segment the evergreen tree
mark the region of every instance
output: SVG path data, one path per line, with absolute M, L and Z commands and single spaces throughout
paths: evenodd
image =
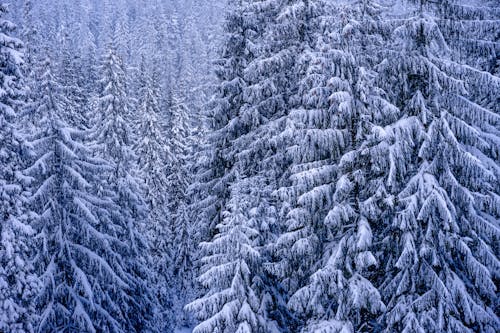
M 318 255 L 321 251 L 320 230 L 330 202 L 326 198 L 332 195 L 331 181 L 335 176 L 335 162 L 345 145 L 342 133 L 333 128 L 334 118 L 331 111 L 329 98 L 333 91 L 329 80 L 335 72 L 333 67 L 339 63 L 339 52 L 333 48 L 332 27 L 327 15 L 323 15 L 323 4 L 316 3 L 322 6 L 316 8 L 314 18 L 310 17 L 309 24 L 306 28 L 311 40 L 307 48 L 297 57 L 296 72 L 301 74 L 298 83 L 298 88 L 293 97 L 296 101 L 293 108 L 286 117 L 287 129 L 282 135 L 281 141 L 286 145 L 285 153 L 289 163 L 286 182 L 282 182 L 276 194 L 282 204 L 282 223 L 283 231 L 272 245 L 274 261 L 270 267 L 272 272 L 276 275 L 291 295 L 304 285 L 319 259 Z
M 147 214 L 147 207 L 143 197 L 142 187 L 136 175 L 136 157 L 132 148 L 133 141 L 131 130 L 128 122 L 131 118 L 125 86 L 126 78 L 122 62 L 112 44 L 103 60 L 102 69 L 102 92 L 99 101 L 99 113 L 93 131 L 93 135 L 100 157 L 109 161 L 112 166 L 112 170 L 104 174 L 103 182 L 108 185 L 103 189 L 112 193 L 115 204 L 119 207 L 119 211 L 113 217 L 114 223 L 121 227 L 117 231 L 119 239 L 126 244 L 128 248 L 122 255 L 126 263 L 126 271 L 133 284 L 127 309 L 128 329 L 132 331 L 140 331 L 149 329 L 151 324 L 151 317 L 156 310 L 154 298 L 146 282 L 147 277 L 150 272 L 147 266 L 146 254 L 148 253 L 148 242 L 143 233 L 147 230 L 144 224 Z
M 97 332 L 95 331 L 125 332 L 126 311 L 131 281 L 124 273 L 125 265 L 119 251 L 124 251 L 125 245 L 115 235 L 118 226 L 114 225 L 111 216 L 116 209 L 110 197 L 103 196 L 95 191 L 100 185 L 99 174 L 110 169 L 107 163 L 100 159 L 92 157 L 92 152 L 81 142 L 75 139 L 79 134 L 69 127 L 62 119 L 61 107 L 54 95 L 58 93 L 57 84 L 51 73 L 50 62 L 46 61 L 43 65 L 44 73 L 40 76 L 42 80 L 40 96 L 45 96 L 39 103 L 36 111 L 39 117 L 32 144 L 35 151 L 36 161 L 24 172 L 32 178 L 33 190 L 29 202 L 36 215 L 34 226 L 37 233 L 36 239 L 38 251 L 34 261 L 42 283 L 42 290 L 37 296 L 37 308 L 41 311 L 37 331 L 41 332 L 68 331 Z
M 370 278 L 378 262 L 372 250 L 373 238 L 372 227 L 381 217 L 382 210 L 379 206 L 386 193 L 378 170 L 380 157 L 372 137 L 377 127 L 394 118 L 397 109 L 385 100 L 383 92 L 374 86 L 372 64 L 376 62 L 377 43 L 382 37 L 378 5 L 372 1 L 359 1 L 346 6 L 330 8 L 321 16 L 314 50 L 305 58 L 308 69 L 301 86 L 302 108 L 292 111 L 291 116 L 297 126 L 296 145 L 289 150 L 295 161 L 292 170 L 292 186 L 283 190 L 285 197 L 297 198 L 294 208 L 289 212 L 289 229 L 278 241 L 283 253 L 280 265 L 292 270 L 296 269 L 310 281 L 291 280 L 299 289 L 292 296 L 289 305 L 306 324 L 303 331 L 325 330 L 333 332 L 372 331 L 375 319 L 385 308 L 380 295 Z M 285 255 L 283 250 L 292 247 L 291 255 Z
M 258 222 L 248 218 L 247 205 L 250 185 L 237 177 L 238 182 L 231 186 L 231 198 L 228 204 L 228 211 L 224 212 L 224 220 L 217 227 L 218 232 L 210 242 L 204 242 L 200 245 L 205 255 L 202 260 L 203 264 L 203 273 L 199 279 L 202 284 L 207 290 L 206 295 L 187 305 L 187 308 L 194 312 L 202 322 L 195 327 L 194 333 L 213 332 L 234 332 L 245 333 L 274 332 L 273 328 L 267 326 L 267 320 L 261 314 L 259 297 L 255 290 L 255 280 L 260 262 L 259 252 L 255 248 L 255 241 L 259 235 L 257 228 L 252 222 Z
M 184 304 L 193 299 L 194 294 L 193 253 L 195 247 L 192 238 L 194 231 L 188 207 L 190 201 L 187 195 L 188 187 L 191 182 L 190 165 L 190 141 L 191 137 L 188 110 L 185 104 L 174 94 L 173 104 L 170 110 L 170 125 L 167 134 L 167 144 L 170 155 L 166 164 L 168 202 L 167 209 L 172 231 L 171 246 L 171 252 L 173 260 L 173 275 L 176 282 L 173 287 L 177 299 L 174 303 L 174 310 L 177 320 L 177 325 L 189 324 L 190 318 L 187 313 L 183 311 Z
M 23 62 L 22 45 L 21 41 L 11 36 L 15 27 L 12 22 L 5 19 L 8 10 L 4 4 L 0 4 L 0 157 L 0 331 L 17 333 L 26 332 L 33 332 L 36 318 L 33 300 L 38 290 L 38 283 L 30 257 L 32 248 L 32 238 L 35 232 L 29 224 L 27 211 L 24 206 L 26 201 L 26 180 L 21 173 L 21 168 L 27 159 L 27 148 L 22 135 L 19 130 L 20 116 L 23 106 L 23 101 L 27 90 L 24 84 L 21 68 Z
M 235 167 L 246 177 L 260 186 L 254 195 L 262 199 L 260 204 L 251 209 L 264 215 L 256 217 L 263 226 L 263 245 L 260 249 L 267 270 L 261 272 L 262 286 L 259 297 L 271 301 L 266 303 L 269 320 L 276 320 L 282 330 L 294 329 L 294 323 L 284 305 L 287 294 L 280 291 L 280 277 L 275 269 L 268 264 L 271 260 L 271 255 L 280 255 L 270 245 L 274 245 L 276 236 L 284 226 L 275 215 L 284 216 L 288 207 L 274 194 L 287 180 L 291 160 L 287 154 L 286 150 L 294 131 L 293 123 L 289 119 L 289 113 L 297 104 L 296 95 L 298 91 L 298 83 L 304 74 L 299 65 L 299 60 L 302 55 L 311 45 L 311 32 L 313 18 L 316 13 L 317 1 L 255 1 L 246 6 L 246 19 L 250 22 L 251 32 L 248 47 L 252 55 L 244 70 L 245 86 L 243 92 L 243 103 L 234 122 L 239 133 L 232 143 L 231 154 L 235 161 Z
M 64 97 L 62 106 L 66 115 L 65 122 L 73 128 L 84 129 L 88 127 L 88 120 L 87 118 L 90 114 L 90 104 L 84 89 L 85 86 L 81 79 L 83 73 L 80 66 L 82 62 L 77 55 L 72 54 L 74 47 L 71 42 L 70 35 L 69 27 L 63 27 L 59 41 L 60 47 L 57 64 L 59 64 L 57 76 L 61 92 Z
M 173 327 L 174 321 L 172 308 L 173 282 L 172 270 L 173 264 L 173 240 L 172 227 L 169 223 L 172 217 L 168 209 L 169 192 L 170 188 L 167 176 L 167 164 L 171 159 L 172 154 L 162 132 L 163 128 L 159 115 L 160 111 L 158 87 L 155 83 L 158 76 L 153 73 L 151 77 L 147 78 L 148 73 L 144 72 L 143 85 L 141 92 L 142 97 L 140 102 L 138 134 L 139 140 L 136 144 L 135 149 L 138 159 L 139 173 L 144 185 L 144 198 L 148 204 L 149 218 L 146 228 L 150 247 L 148 261 L 154 273 L 149 279 L 156 288 L 156 296 L 159 302 L 160 310 L 156 321 L 160 326 L 160 331 L 165 331 L 166 328 Z
M 36 104 L 35 102 L 37 98 L 35 95 L 41 89 L 36 85 L 40 83 L 37 77 L 40 71 L 39 56 L 39 41 L 37 23 L 34 17 L 34 6 L 31 0 L 27 0 L 24 2 L 23 15 L 23 25 L 22 36 L 25 45 L 24 49 L 25 59 L 23 69 L 24 76 L 28 86 L 28 90 L 25 96 L 26 102 L 23 112 L 23 118 L 27 120 L 29 124 L 34 124 L 36 116 L 35 114 Z
M 245 93 L 247 82 L 245 75 L 245 70 L 250 62 L 257 56 L 260 47 L 257 43 L 261 41 L 263 30 L 262 22 L 264 15 L 260 12 L 259 7 L 245 1 L 235 1 L 230 3 L 225 28 L 225 40 L 220 59 L 217 63 L 217 74 L 219 81 L 216 94 L 211 102 L 211 113 L 208 117 L 212 131 L 208 137 L 208 154 L 204 162 L 208 162 L 201 175 L 206 184 L 195 183 L 192 188 L 201 189 L 206 196 L 194 204 L 199 206 L 205 205 L 201 211 L 203 215 L 199 222 L 206 231 L 205 235 L 213 236 L 216 232 L 214 225 L 222 223 L 222 214 L 231 196 L 228 190 L 229 185 L 234 179 L 240 152 L 249 147 L 240 140 L 252 127 L 253 118 L 248 113 L 244 115 Z M 266 323 L 264 327 L 270 329 L 275 326 L 271 317 L 273 298 L 268 292 L 267 287 L 276 290 L 266 278 L 265 273 L 260 267 L 252 266 L 251 273 L 255 281 L 255 302 L 259 303 L 260 310 L 259 314 Z M 258 221 L 256 227 L 266 233 L 270 230 L 265 230 L 273 212 L 272 208 L 260 206 L 269 204 L 270 193 L 266 185 L 265 179 L 256 177 L 253 181 L 261 185 L 257 190 L 252 192 L 252 197 L 260 197 L 259 204 L 254 199 L 248 209 L 253 213 L 252 218 Z M 247 135 L 245 143 L 250 145 L 253 136 Z M 238 139 L 241 143 L 240 148 L 233 145 Z M 263 239 L 259 237 L 259 247 L 262 247 Z
M 25 75 L 28 80 L 31 80 L 34 73 L 37 47 L 37 35 L 38 33 L 35 21 L 33 10 L 33 4 L 31 0 L 25 0 L 23 8 L 23 28 L 21 32 L 22 37 L 25 44 L 25 56 L 24 69 Z
M 229 189 L 228 185 L 233 177 L 232 170 L 234 163 L 234 157 L 230 156 L 231 148 L 231 143 L 240 133 L 234 120 L 243 104 L 243 89 L 245 85 L 243 72 L 251 56 L 249 48 L 250 44 L 249 38 L 255 33 L 251 27 L 253 17 L 250 15 L 246 16 L 244 3 L 240 1 L 234 1 L 230 3 L 225 25 L 225 39 L 220 58 L 217 61 L 216 74 L 219 82 L 214 96 L 210 102 L 210 109 L 206 116 L 207 128 L 205 143 L 203 149 L 203 156 L 198 161 L 196 178 L 191 186 L 191 190 L 200 193 L 193 202 L 193 209 L 200 214 L 196 224 L 201 230 L 201 240 L 206 237 L 210 238 L 215 228 L 222 220 L 222 214 L 229 195 Z
M 388 153 L 387 184 L 395 210 L 381 238 L 383 246 L 381 257 L 386 259 L 382 270 L 387 272 L 380 287 L 388 307 L 383 324 L 386 331 L 424 332 L 494 332 L 499 325 L 496 309 L 499 266 L 496 222 L 499 218 L 498 203 L 499 184 L 498 167 L 498 114 L 480 105 L 480 97 L 491 98 L 491 89 L 499 89 L 499 78 L 453 59 L 453 44 L 448 44 L 437 22 L 440 18 L 439 11 L 450 2 L 419 1 L 416 5 L 415 15 L 408 17 L 394 30 L 394 38 L 385 61 L 379 67 L 380 79 L 394 104 L 401 110 L 397 121 L 385 128 L 380 137 Z M 482 90 L 469 94 L 466 89 L 470 80 L 474 81 L 481 77 Z M 474 11 L 470 6 L 462 9 Z

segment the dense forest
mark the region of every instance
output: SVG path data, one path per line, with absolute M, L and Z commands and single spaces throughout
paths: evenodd
M 357 332 L 454 333 L 497 333 L 500 327 L 500 3 L 494 0 L 0 0 L 0 333 L 352 333 Z

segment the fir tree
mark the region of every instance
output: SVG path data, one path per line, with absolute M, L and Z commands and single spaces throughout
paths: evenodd
M 288 295 L 278 291 L 280 287 L 280 275 L 269 263 L 272 256 L 280 256 L 274 248 L 275 238 L 286 227 L 281 218 L 286 215 L 288 208 L 287 203 L 282 201 L 275 195 L 277 190 L 287 182 L 290 165 L 292 161 L 286 150 L 294 133 L 294 125 L 289 118 L 289 113 L 297 104 L 298 85 L 304 74 L 299 65 L 299 59 L 311 46 L 311 33 L 318 3 L 314 1 L 302 1 L 259 1 L 248 3 L 247 10 L 253 29 L 249 46 L 253 55 L 244 71 L 245 86 L 243 96 L 243 104 L 236 120 L 240 133 L 233 143 L 232 153 L 235 157 L 237 169 L 252 181 L 262 185 L 255 194 L 268 207 L 251 207 L 264 215 L 257 217 L 266 226 L 261 251 L 267 269 L 261 277 L 264 284 L 260 291 L 260 297 L 273 300 L 267 303 L 270 320 L 277 320 L 282 330 L 294 329 L 294 322 L 289 315 L 288 310 L 283 306 Z
M 494 332 L 499 323 L 495 308 L 499 267 L 497 245 L 498 231 L 494 221 L 498 221 L 498 152 L 498 114 L 477 104 L 481 95 L 490 96 L 490 89 L 499 86 L 498 78 L 453 60 L 452 51 L 435 19 L 439 19 L 438 11 L 446 2 L 433 3 L 421 0 L 416 6 L 416 14 L 405 19 L 394 31 L 394 39 L 386 59 L 379 67 L 382 82 L 394 104 L 400 108 L 399 120 L 384 128 L 381 138 L 388 151 L 387 185 L 393 195 L 394 213 L 381 238 L 384 244 L 382 256 L 386 260 L 382 270 L 387 272 L 380 288 L 389 310 L 383 315 L 385 331 L 426 332 Z M 478 94 L 468 94 L 466 82 L 481 77 L 483 88 Z
M 177 300 L 174 304 L 174 309 L 177 319 L 177 325 L 189 324 L 190 319 L 187 313 L 183 311 L 183 305 L 192 300 L 194 295 L 193 252 L 195 247 L 192 238 L 194 231 L 190 213 L 188 209 L 190 201 L 187 195 L 188 187 L 191 183 L 190 164 L 190 142 L 191 138 L 188 109 L 185 104 L 174 94 L 173 104 L 170 110 L 170 128 L 167 132 L 168 139 L 167 144 L 170 154 L 166 164 L 168 200 L 166 208 L 169 216 L 172 233 L 171 244 L 171 252 L 173 260 L 173 275 L 176 282 L 173 289 L 181 292 L 175 292 Z
M 217 227 L 218 232 L 210 242 L 205 242 L 200 245 L 204 254 L 202 273 L 199 279 L 207 291 L 205 295 L 197 300 L 187 305 L 188 309 L 194 312 L 201 321 L 194 329 L 195 333 L 212 332 L 235 332 L 244 333 L 273 332 L 272 327 L 267 327 L 267 320 L 261 315 L 260 302 L 255 285 L 260 259 L 259 253 L 255 248 L 255 242 L 259 237 L 258 226 L 251 223 L 256 221 L 249 219 L 247 208 L 249 183 L 244 184 L 243 180 L 236 178 L 238 182 L 231 186 L 231 198 L 228 204 L 228 209 L 224 214 L 224 220 Z
M 378 4 L 372 1 L 360 1 L 344 7 L 335 7 L 326 12 L 319 25 L 327 32 L 320 30 L 314 52 L 307 58 L 310 66 L 303 82 L 303 108 L 293 112 L 292 116 L 298 124 L 299 142 L 291 151 L 300 162 L 292 167 L 299 172 L 292 173 L 293 186 L 284 191 L 298 197 L 296 207 L 289 212 L 291 223 L 288 231 L 280 239 L 286 245 L 293 244 L 292 256 L 284 256 L 284 263 L 291 262 L 303 272 L 313 271 L 308 282 L 293 295 L 289 303 L 296 313 L 308 322 L 303 331 L 325 330 L 334 332 L 347 331 L 372 331 L 375 320 L 385 308 L 380 295 L 372 280 L 373 270 L 379 263 L 374 253 L 372 225 L 376 226 L 382 215 L 380 204 L 386 194 L 379 170 L 380 156 L 373 139 L 378 127 L 395 118 L 397 109 L 385 100 L 383 90 L 374 86 L 375 72 L 370 68 L 376 61 L 378 43 L 382 38 Z M 304 253 L 312 260 L 297 260 Z M 367 48 L 371 48 L 371 52 L 366 53 Z M 321 257 L 315 256 L 320 251 Z
M 23 62 L 22 45 L 21 41 L 11 36 L 15 27 L 12 22 L 5 19 L 8 10 L 5 5 L 0 4 L 0 151 L 0 331 L 17 333 L 26 332 L 33 332 L 36 318 L 33 300 L 38 290 L 38 281 L 35 275 L 30 256 L 32 249 L 32 239 L 34 231 L 28 222 L 28 212 L 25 206 L 26 200 L 26 178 L 22 176 L 21 171 L 22 166 L 27 160 L 27 148 L 20 130 L 20 116 L 23 106 L 23 101 L 27 90 L 24 84 L 21 68 Z
M 131 118 L 125 84 L 126 78 L 122 61 L 111 45 L 103 61 L 102 68 L 102 91 L 99 101 L 99 113 L 93 131 L 93 135 L 100 157 L 109 161 L 112 166 L 112 170 L 104 174 L 103 182 L 108 185 L 103 189 L 112 193 L 114 202 L 120 209 L 113 217 L 113 221 L 119 226 L 118 235 L 121 241 L 127 244 L 128 249 L 122 255 L 126 263 L 126 271 L 133 284 L 127 309 L 128 327 L 131 331 L 140 331 L 148 329 L 151 324 L 151 317 L 156 310 L 154 298 L 146 282 L 146 277 L 150 274 L 145 256 L 148 252 L 148 242 L 143 233 L 146 229 L 144 222 L 147 215 L 147 207 L 143 197 L 142 187 L 136 175 L 136 157 L 132 148 L 133 139 L 130 127 L 128 122 Z
M 248 38 L 255 33 L 248 24 L 254 23 L 245 21 L 245 11 L 244 2 L 235 1 L 230 3 L 230 8 L 227 14 L 225 26 L 225 38 L 224 45 L 221 51 L 221 57 L 217 61 L 216 72 L 218 83 L 215 94 L 210 103 L 210 109 L 206 116 L 207 128 L 203 156 L 198 161 L 196 178 L 190 189 L 200 194 L 193 203 L 193 208 L 199 213 L 200 217 L 196 223 L 202 230 L 201 234 L 211 237 L 214 229 L 222 220 L 222 214 L 229 195 L 228 185 L 233 177 L 232 170 L 234 163 L 234 157 L 230 156 L 231 148 L 231 142 L 240 134 L 235 119 L 243 105 L 244 69 L 248 64 L 250 42 Z M 252 21 L 252 15 L 248 20 Z
M 159 93 L 156 83 L 158 77 L 153 73 L 149 78 L 147 72 L 143 73 L 140 107 L 139 112 L 140 122 L 138 128 L 138 139 L 135 149 L 138 159 L 139 174 L 144 184 L 144 198 L 148 206 L 149 217 L 146 229 L 150 247 L 148 259 L 154 273 L 149 279 L 156 287 L 156 296 L 159 302 L 160 310 L 156 321 L 160 326 L 160 332 L 169 327 L 173 327 L 174 323 L 172 307 L 173 283 L 172 279 L 173 259 L 173 242 L 172 227 L 169 223 L 172 217 L 167 207 L 170 187 L 167 177 L 167 164 L 172 154 L 162 132 L 163 128 L 160 118 Z
M 110 197 L 97 193 L 96 189 L 100 186 L 98 175 L 109 170 L 109 166 L 103 160 L 92 157 L 92 153 L 84 144 L 75 139 L 79 134 L 72 129 L 62 120 L 60 107 L 54 95 L 58 93 L 57 84 L 51 73 L 50 62 L 46 61 L 43 65 L 43 70 L 40 96 L 45 96 L 39 103 L 36 111 L 40 119 L 32 142 L 36 158 L 35 163 L 24 172 L 32 178 L 33 193 L 29 200 L 30 206 L 37 213 L 34 225 L 37 233 L 36 239 L 38 251 L 34 261 L 42 283 L 42 290 L 37 296 L 37 308 L 41 311 L 37 329 L 38 332 L 69 331 L 97 332 L 95 331 L 125 332 L 126 311 L 131 281 L 124 273 L 125 264 L 117 250 L 123 250 L 125 246 L 115 235 L 117 226 L 112 223 L 111 216 L 116 209 Z

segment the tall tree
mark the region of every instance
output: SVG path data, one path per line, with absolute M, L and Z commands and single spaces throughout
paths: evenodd
M 152 316 L 156 310 L 154 297 L 146 282 L 147 277 L 150 273 L 147 265 L 146 256 L 148 252 L 148 242 L 143 233 L 146 229 L 145 223 L 147 214 L 147 207 L 143 197 L 143 191 L 137 175 L 136 157 L 133 151 L 133 140 L 129 122 L 132 118 L 125 86 L 126 78 L 122 62 L 111 43 L 102 63 L 102 90 L 99 102 L 99 111 L 93 130 L 93 135 L 97 148 L 99 156 L 109 161 L 112 166 L 112 170 L 104 174 L 103 181 L 106 185 L 103 190 L 112 192 L 114 203 L 121 209 L 113 217 L 113 221 L 119 228 L 117 232 L 118 238 L 128 246 L 127 250 L 121 254 L 124 258 L 126 265 L 126 271 L 132 284 L 132 288 L 127 311 L 128 329 L 132 331 L 141 331 L 150 328 Z
M 202 320 L 194 329 L 194 333 L 213 332 L 234 332 L 245 333 L 276 332 L 276 327 L 270 326 L 266 318 L 262 315 L 261 302 L 255 288 L 257 268 L 260 264 L 260 255 L 254 244 L 259 235 L 257 221 L 249 218 L 248 206 L 250 202 L 249 191 L 251 184 L 237 177 L 237 182 L 231 186 L 231 198 L 228 204 L 228 209 L 224 214 L 224 220 L 217 227 L 218 232 L 210 242 L 201 243 L 201 248 L 205 255 L 202 260 L 203 264 L 203 273 L 199 279 L 202 284 L 207 290 L 206 295 L 187 305 L 187 308 L 195 312 L 198 318 Z
M 498 255 L 499 186 L 498 139 L 499 120 L 498 113 L 481 104 L 481 98 L 491 98 L 491 89 L 498 90 L 500 79 L 454 57 L 453 43 L 448 44 L 438 23 L 442 19 L 457 20 L 454 16 L 442 18 L 439 14 L 443 6 L 460 6 L 455 2 L 441 1 L 437 3 L 423 0 L 415 4 L 415 14 L 408 17 L 395 30 L 386 60 L 379 67 L 381 81 L 394 104 L 400 108 L 399 120 L 384 129 L 381 137 L 388 151 L 387 185 L 393 198 L 394 212 L 382 236 L 385 278 L 380 288 L 389 309 L 383 317 L 385 331 L 428 332 L 494 332 L 499 325 L 496 306 L 498 299 L 497 288 L 500 269 Z M 478 8 L 464 6 L 461 11 L 488 11 L 488 7 Z M 482 88 L 475 90 L 480 76 Z M 471 95 L 466 87 L 473 88 Z
M 193 202 L 193 208 L 200 216 L 196 223 L 202 231 L 201 237 L 211 237 L 215 227 L 222 221 L 222 214 L 229 195 L 229 184 L 233 176 L 234 157 L 230 156 L 231 148 L 231 142 L 240 134 L 235 120 L 243 104 L 244 70 L 248 63 L 248 59 L 251 55 L 249 38 L 253 35 L 252 22 L 244 21 L 245 9 L 244 2 L 235 0 L 230 3 L 225 25 L 225 39 L 220 58 L 216 62 L 216 72 L 218 83 L 214 96 L 210 102 L 210 108 L 206 115 L 207 129 L 204 146 L 203 157 L 198 160 L 197 173 L 190 190 L 200 193 Z M 251 21 L 253 17 L 249 16 Z
M 156 321 L 160 326 L 160 331 L 164 331 L 170 327 L 174 327 L 173 303 L 172 299 L 174 282 L 172 274 L 174 257 L 173 250 L 173 231 L 169 221 L 173 218 L 168 208 L 170 187 L 168 179 L 167 166 L 172 159 L 172 154 L 166 140 L 160 116 L 159 93 L 156 82 L 158 77 L 155 73 L 149 74 L 145 66 L 141 66 L 142 76 L 141 98 L 139 111 L 138 140 L 135 146 L 138 162 L 139 174 L 144 184 L 144 199 L 148 205 L 149 219 L 146 227 L 150 248 L 148 261 L 153 269 L 153 275 L 148 278 L 156 287 L 156 294 L 160 307 Z
M 39 86 L 42 90 L 39 95 L 44 97 L 38 102 L 36 111 L 39 118 L 32 142 L 36 158 L 35 162 L 24 172 L 32 178 L 33 191 L 29 199 L 30 207 L 37 213 L 34 225 L 37 233 L 36 239 L 38 251 L 34 261 L 42 283 L 42 290 L 37 296 L 37 307 L 40 311 L 37 332 L 72 331 L 98 332 L 96 331 L 125 332 L 126 310 L 132 282 L 124 273 L 125 263 L 117 250 L 123 250 L 125 246 L 116 236 L 117 226 L 113 224 L 112 216 L 116 209 L 111 198 L 98 193 L 97 189 L 102 186 L 98 175 L 109 170 L 109 165 L 101 159 L 92 157 L 92 153 L 85 144 L 75 139 L 82 135 L 69 127 L 62 118 L 61 105 L 54 96 L 59 91 L 47 59 L 41 68 L 45 71 L 40 76 L 42 81 Z
M 25 206 L 26 200 L 26 178 L 21 175 L 22 167 L 27 161 L 28 156 L 25 141 L 20 131 L 20 116 L 27 91 L 21 70 L 23 63 L 22 42 L 11 36 L 15 27 L 12 22 L 6 20 L 7 8 L 4 4 L 0 4 L 0 177 L 0 331 L 21 333 L 22 332 L 33 332 L 36 318 L 33 299 L 38 291 L 38 283 L 30 257 L 34 232 L 27 219 L 28 213 Z
M 202 239 L 214 237 L 219 233 L 214 226 L 222 223 L 224 211 L 228 210 L 227 205 L 232 196 L 229 190 L 229 184 L 234 181 L 240 151 L 247 148 L 241 140 L 241 147 L 235 147 L 234 143 L 251 129 L 254 118 L 249 114 L 244 114 L 245 94 L 247 83 L 245 76 L 245 70 L 249 64 L 258 54 L 263 31 L 262 20 L 264 16 L 260 11 L 258 7 L 247 1 L 234 1 L 230 3 L 226 18 L 224 46 L 220 58 L 217 62 L 217 69 L 216 73 L 219 81 L 216 93 L 211 102 L 212 107 L 208 116 L 210 130 L 207 141 L 208 151 L 203 162 L 207 163 L 192 189 L 201 189 L 205 196 L 193 204 L 199 207 L 202 214 L 199 224 L 205 231 Z M 266 322 L 263 327 L 270 329 L 275 326 L 268 313 L 272 297 L 267 294 L 266 286 L 270 286 L 269 280 L 264 283 L 264 273 L 261 267 L 257 265 L 251 265 L 249 274 L 255 279 L 254 283 L 255 300 L 261 308 L 259 314 Z M 253 212 L 251 217 L 259 221 L 256 225 L 257 229 L 264 229 L 269 220 L 254 215 L 263 213 L 271 215 L 266 208 L 260 209 L 259 204 L 252 200 L 253 207 L 247 207 Z M 260 204 L 269 203 L 269 193 L 264 190 L 259 194 L 260 186 L 258 191 L 253 192 L 253 197 L 261 197 Z M 262 238 L 258 237 L 255 246 L 262 247 Z M 249 135 L 244 143 L 250 144 L 253 137 Z M 259 184 L 264 188 L 266 184 L 265 180 L 259 179 Z
M 295 163 L 292 170 L 292 186 L 285 188 L 285 197 L 297 198 L 289 215 L 290 222 L 289 229 L 278 241 L 282 249 L 292 246 L 291 256 L 284 255 L 282 260 L 289 269 L 298 269 L 308 281 L 294 279 L 299 288 L 293 295 L 289 304 L 296 314 L 305 322 L 304 331 L 324 330 L 333 332 L 372 331 L 377 317 L 385 308 L 371 275 L 378 262 L 374 252 L 372 227 L 380 220 L 383 211 L 379 205 L 386 194 L 379 170 L 380 152 L 372 138 L 378 127 L 395 118 L 398 110 L 384 99 L 383 91 L 374 85 L 375 74 L 372 66 L 376 63 L 383 32 L 377 3 L 373 1 L 357 1 L 345 6 L 336 6 L 323 12 L 315 35 L 317 39 L 313 49 L 305 58 L 308 69 L 302 84 L 302 107 L 290 113 L 298 129 L 296 146 L 291 149 Z M 305 255 L 307 260 L 300 259 Z
M 191 182 L 191 140 L 189 111 L 184 102 L 174 94 L 171 107 L 169 111 L 170 116 L 169 129 L 167 133 L 167 144 L 170 155 L 166 164 L 168 197 L 167 208 L 172 232 L 171 249 L 173 264 L 172 268 L 175 281 L 174 290 L 179 290 L 175 294 L 177 299 L 174 303 L 174 309 L 177 319 L 177 325 L 188 325 L 190 320 L 188 313 L 184 312 L 183 305 L 194 298 L 194 276 L 193 272 L 194 264 L 193 260 L 194 244 L 192 237 L 194 233 L 194 225 L 191 220 L 191 213 L 187 210 L 190 203 L 188 196 L 188 187 Z

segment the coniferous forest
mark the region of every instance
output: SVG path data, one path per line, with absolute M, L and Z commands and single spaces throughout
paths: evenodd
M 0 0 L 0 333 L 474 333 L 500 332 L 500 2 L 493 0 Z

